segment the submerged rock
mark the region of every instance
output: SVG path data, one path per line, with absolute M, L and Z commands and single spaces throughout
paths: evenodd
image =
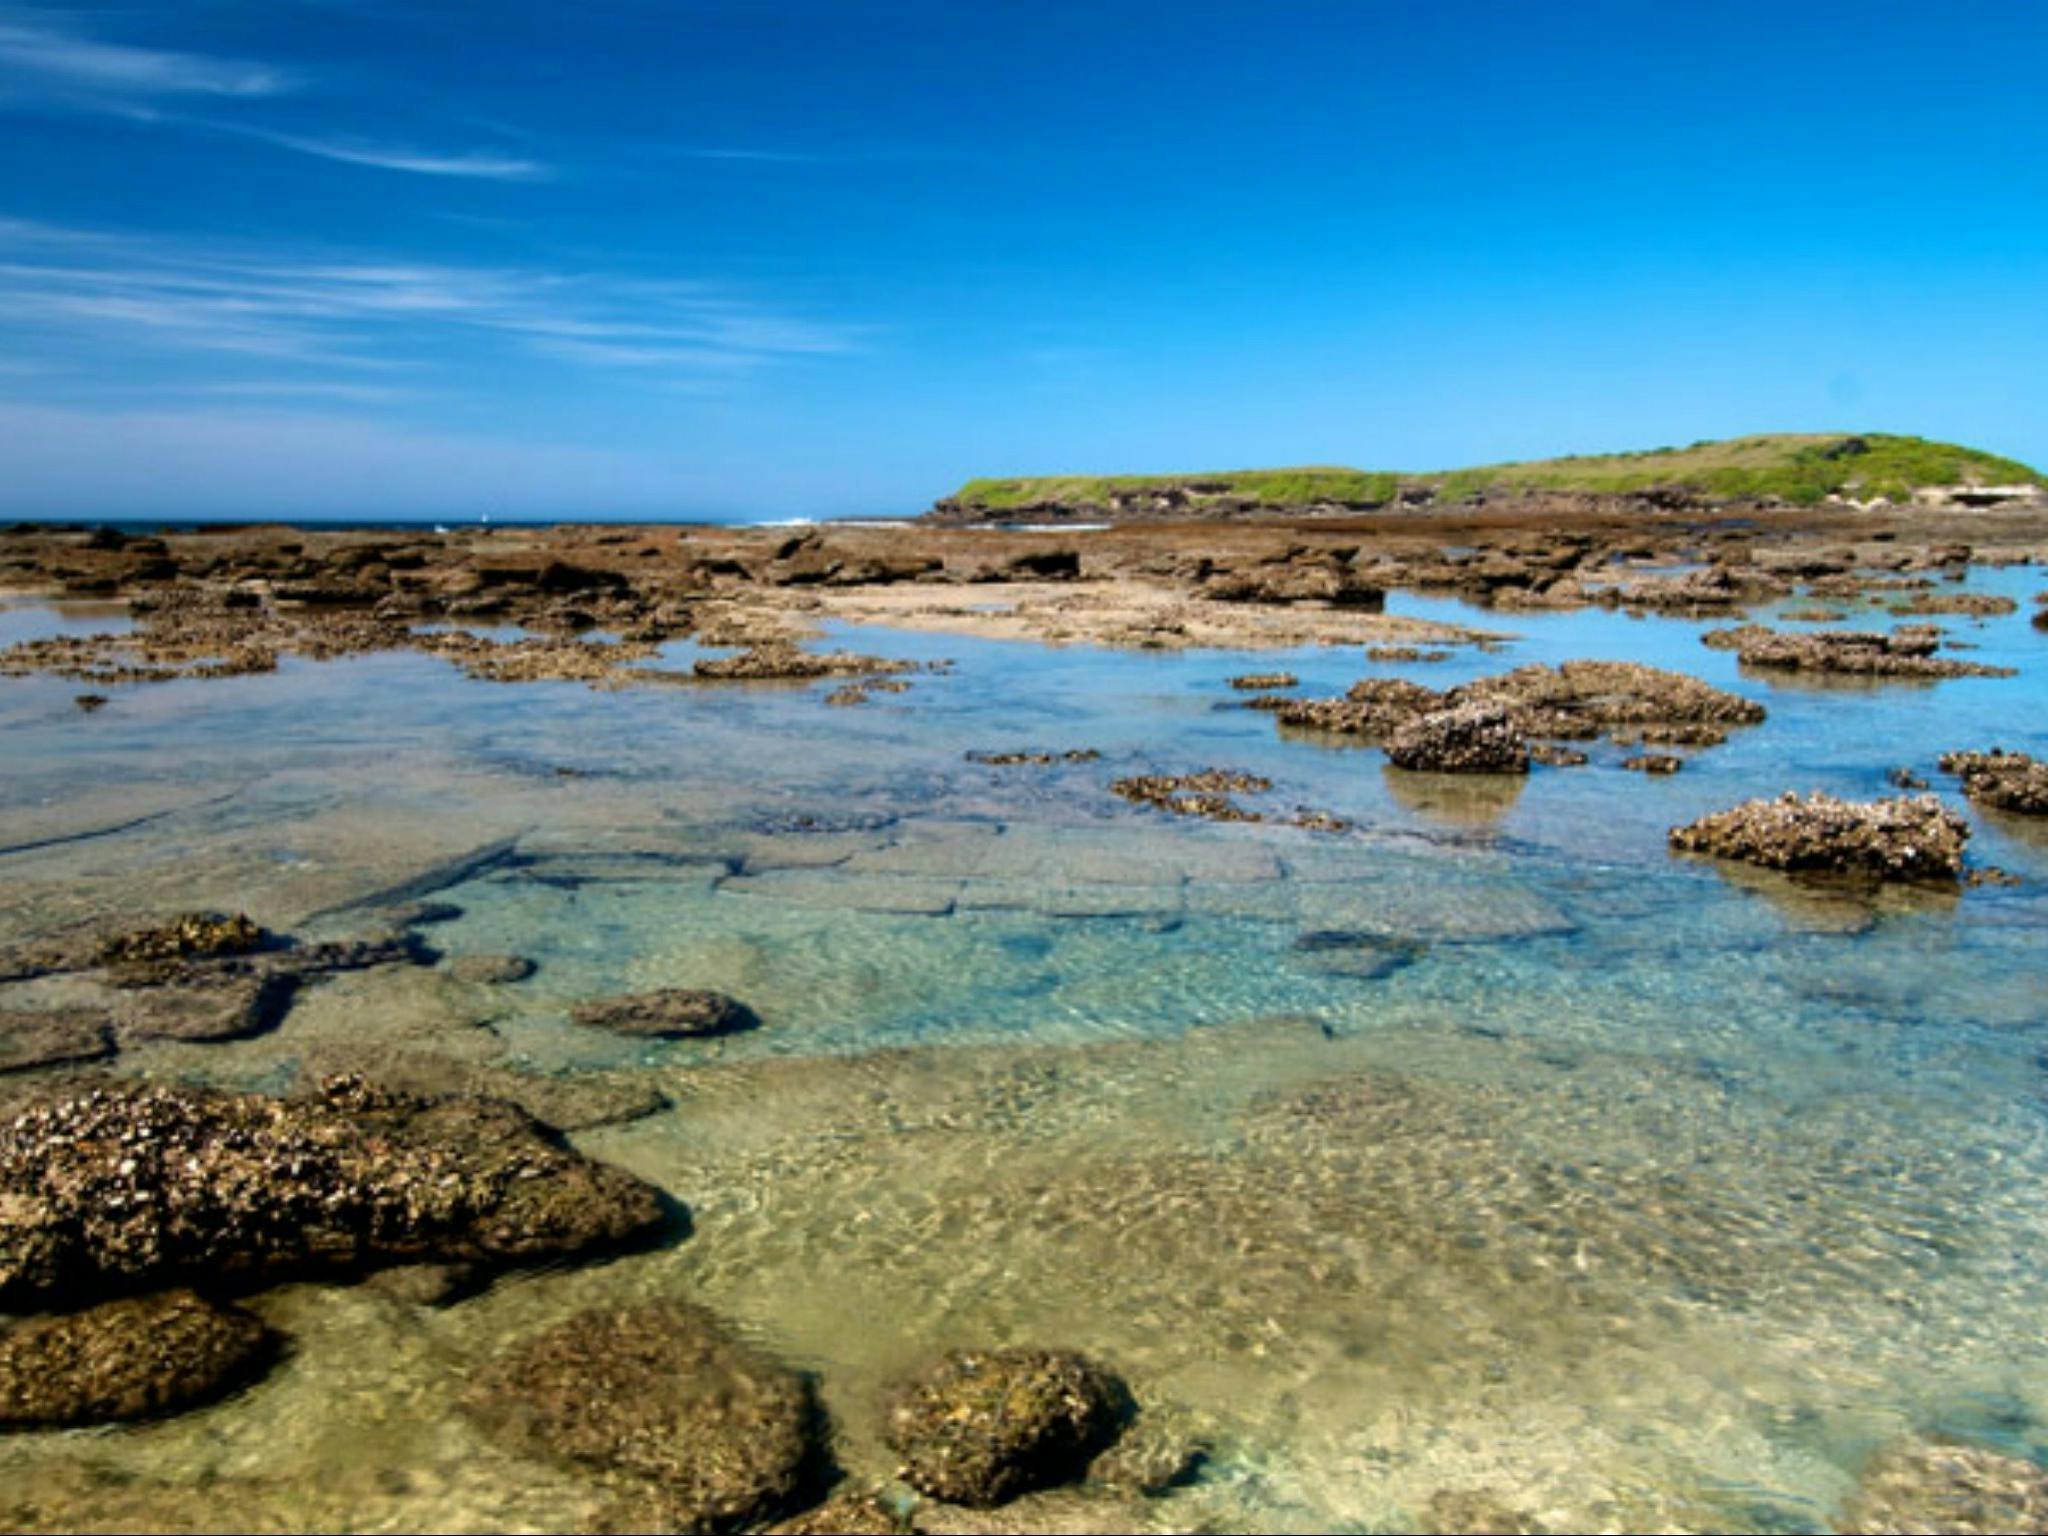
M 985 766 L 1011 766 L 1018 765 L 1049 766 L 1062 763 L 1075 764 L 1097 761 L 1102 755 L 1097 749 L 1071 749 L 1063 751 L 1020 750 L 998 752 L 970 751 L 965 754 L 966 760 Z
M 1622 759 L 1619 766 L 1623 769 L 1640 772 L 1650 775 L 1667 776 L 1681 771 L 1685 761 L 1676 755 L 1657 753 L 1640 753 Z
M 616 1033 L 653 1038 L 675 1038 L 720 1035 L 759 1027 L 760 1019 L 749 1007 L 726 994 L 708 989 L 670 988 L 607 998 L 575 1005 L 571 1013 L 572 1021 L 580 1026 L 605 1029 Z
M 907 1520 L 874 1492 L 842 1492 L 812 1509 L 767 1528 L 767 1536 L 907 1536 L 915 1529 Z
M 1482 1489 L 1439 1490 L 1429 1501 L 1424 1529 L 1436 1536 L 1543 1536 L 1545 1527 L 1492 1492 Z
M 1140 775 L 1116 779 L 1110 786 L 1111 792 L 1122 799 L 1160 809 L 1176 815 L 1190 815 L 1218 821 L 1263 821 L 1261 813 L 1244 810 L 1228 797 L 1237 793 L 1264 793 L 1272 788 L 1269 778 L 1228 770 L 1212 768 L 1181 775 Z
M 114 1019 L 123 1037 L 133 1039 L 159 1038 L 209 1042 L 243 1038 L 270 1030 L 283 1016 L 299 983 L 294 975 L 269 972 L 189 968 L 176 985 L 157 984 L 126 991 L 115 1006 Z
M 403 1262 L 460 1261 L 502 1268 L 612 1247 L 657 1229 L 667 1217 L 660 1192 L 625 1171 L 590 1161 L 513 1105 L 482 1099 L 426 1099 L 373 1091 L 357 1079 L 326 1082 L 318 1097 L 288 1100 L 183 1087 L 113 1083 L 31 1104 L 0 1124 L 0 1308 L 35 1307 L 149 1290 L 191 1281 L 253 1287 L 300 1275 L 356 1272 Z
M 1240 691 L 1260 691 L 1293 687 L 1299 684 L 1298 676 L 1290 672 L 1252 673 L 1233 676 L 1227 680 L 1229 688 Z
M 238 1308 L 216 1305 L 184 1289 L 114 1301 L 73 1313 L 19 1323 L 0 1333 L 0 1429 L 64 1427 L 139 1419 L 191 1407 L 215 1397 L 256 1375 L 274 1352 L 276 1338 L 258 1319 Z
M 1421 942 L 1365 931 L 1345 929 L 1317 929 L 1297 934 L 1292 949 L 1309 957 L 1309 963 L 1324 973 L 1362 980 L 1377 980 L 1415 963 L 1427 953 L 1427 946 Z
M 55 1010 L 0 1009 L 0 1074 L 31 1070 L 42 1067 L 102 1059 L 115 1053 L 113 1029 L 104 1014 L 91 1009 L 71 1008 Z
M 1930 795 L 1855 803 L 1817 792 L 1804 797 L 1789 792 L 1777 799 L 1753 800 L 1670 831 L 1671 846 L 1681 851 L 1706 854 L 1785 871 L 1851 875 L 1887 881 L 1954 881 L 1961 875 L 1963 848 L 1970 834 L 1968 824 Z
M 531 977 L 537 969 L 536 963 L 528 957 L 510 954 L 475 954 L 455 957 L 447 961 L 447 971 L 452 978 L 463 983 L 482 985 L 501 985 L 518 983 Z
M 1517 729 L 1508 710 L 1496 704 L 1472 703 L 1423 715 L 1396 730 L 1386 741 L 1387 758 L 1394 766 L 1413 771 L 1460 773 L 1527 774 L 1530 764 L 1529 745 L 1523 733 Z
M 705 1310 L 684 1302 L 660 1302 L 635 1307 L 582 1313 L 517 1346 L 484 1370 L 462 1406 L 492 1436 L 519 1453 L 576 1463 L 645 1481 L 628 1509 L 615 1510 L 602 1523 L 611 1528 L 725 1531 L 769 1520 L 791 1508 L 820 1469 L 823 1456 L 822 1420 L 807 1383 L 795 1373 L 729 1336 Z
M 1990 1536 L 1994 1533 L 2048 1533 L 2048 1472 L 2036 1463 L 1973 1446 L 1946 1444 L 1905 1444 L 1881 1453 L 1865 1470 L 1837 1528 L 1846 1536 L 1885 1536 L 1889 1533 L 1953 1533 L 1957 1536 Z
M 1113 1443 L 1130 1415 L 1129 1395 L 1120 1380 L 1081 1355 L 1069 1351 L 1010 1349 L 990 1351 L 952 1351 L 895 1390 L 883 1429 L 888 1444 L 904 1459 L 899 1476 L 919 1491 L 950 1502 L 979 1506 L 995 1505 L 1023 1493 L 1079 1479 L 1095 1457 Z
M 1942 755 L 1939 765 L 1943 771 L 1960 776 L 1964 794 L 1976 803 L 2013 814 L 2029 816 L 2048 816 L 2048 763 L 2023 753 L 2009 753 L 1994 747 L 1987 752 L 1958 752 Z

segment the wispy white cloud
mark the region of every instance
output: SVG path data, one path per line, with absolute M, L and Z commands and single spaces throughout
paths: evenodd
M 0 7 L 0 77 L 18 90 L 40 88 L 60 94 L 98 95 L 112 98 L 182 96 L 246 98 L 274 96 L 294 89 L 299 83 L 290 72 L 262 64 L 190 53 L 128 46 L 97 40 L 38 11 Z
M 36 355 L 36 344 L 75 359 L 93 348 L 118 348 L 118 369 L 132 376 L 138 343 L 172 351 L 252 355 L 343 371 L 444 366 L 452 354 L 474 367 L 493 346 L 582 367 L 724 377 L 774 361 L 850 351 L 864 339 L 860 328 L 790 314 L 714 284 L 651 280 L 616 273 L 386 260 L 320 249 L 187 242 L 0 219 L 0 337 L 11 338 L 17 354 Z
M 516 181 L 543 179 L 551 173 L 548 166 L 535 160 L 483 152 L 443 153 L 369 143 L 359 140 L 309 137 L 234 127 L 230 130 L 294 151 L 350 165 L 433 176 Z

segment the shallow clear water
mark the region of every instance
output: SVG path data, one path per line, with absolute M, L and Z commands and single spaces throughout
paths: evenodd
M 2019 678 L 1857 688 L 1784 686 L 1697 642 L 1705 624 L 1604 613 L 1505 616 L 1397 596 L 1394 609 L 1512 632 L 1505 648 L 1428 665 L 1371 666 L 1356 651 L 1142 654 L 848 630 L 827 642 L 955 666 L 857 709 L 824 707 L 827 687 L 489 685 L 416 654 L 288 664 L 276 675 L 128 688 L 85 716 L 61 679 L 0 679 L 0 940 L 86 918 L 229 905 L 296 932 L 362 930 L 378 893 L 435 886 L 465 912 L 429 935 L 448 954 L 518 952 L 540 963 L 530 982 L 486 989 L 415 971 L 350 976 L 311 992 L 274 1034 L 233 1045 L 149 1047 L 121 1069 L 280 1088 L 314 1054 L 395 1052 L 551 1074 L 628 1070 L 663 1086 L 674 1110 L 575 1138 L 686 1201 L 695 1232 L 672 1250 L 511 1280 L 446 1312 L 421 1312 L 360 1288 L 293 1287 L 257 1304 L 296 1340 L 287 1365 L 233 1402 L 148 1428 L 8 1440 L 0 1475 L 81 1483 L 80 1521 L 107 1517 L 107 1476 L 235 1523 L 291 1528 L 570 1528 L 592 1512 L 586 1486 L 490 1448 L 448 1409 L 466 1373 L 512 1335 L 599 1300 L 691 1294 L 818 1379 L 853 1474 L 887 1478 L 874 1401 L 889 1378 L 945 1344 L 1045 1341 L 1101 1353 L 1154 1411 L 1197 1425 L 1217 1447 L 1203 1478 L 1154 1510 L 1179 1529 L 1404 1529 L 1440 1490 L 1484 1490 L 1558 1528 L 1823 1530 L 1871 1449 L 1902 1433 L 1955 1432 L 2020 1450 L 2048 1448 L 2048 1227 L 2040 1196 L 2048 1166 L 2048 838 L 1976 815 L 1975 856 L 2021 875 L 2021 887 L 1843 902 L 1667 854 L 1665 829 L 1708 810 L 1785 788 L 1888 794 L 1885 771 L 1962 747 L 2048 748 L 2048 636 L 2026 624 L 2037 574 L 2006 569 L 1971 582 L 2021 599 L 2016 617 L 1945 623 Z M 1505 787 L 1391 772 L 1378 752 L 1282 733 L 1224 686 L 1231 673 L 1289 668 L 1316 694 L 1377 672 L 1445 685 L 1518 664 L 1613 656 L 1677 668 L 1763 700 L 1771 715 L 1665 780 L 1619 771 L 1620 747 Z M 1174 821 L 1108 796 L 1111 777 L 1218 765 L 1271 776 L 1258 808 L 1322 807 L 1358 823 L 1348 835 Z M 720 987 L 752 1003 L 767 1026 L 721 1042 L 627 1043 L 567 1024 L 576 999 L 666 984 Z M 1381 935 L 1412 962 L 1379 977 L 1336 974 L 1296 936 L 1330 928 Z M 1100 762 L 1051 768 L 975 766 L 965 751 L 1095 747 Z M 0 611 L 0 641 L 96 624 L 18 607 Z

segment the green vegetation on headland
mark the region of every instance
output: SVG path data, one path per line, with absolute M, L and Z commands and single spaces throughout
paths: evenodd
M 1643 495 L 1666 492 L 1703 501 L 1817 503 L 1830 496 L 1904 501 L 1924 487 L 2048 484 L 2048 479 L 2022 463 L 1970 448 L 1908 436 L 1836 434 L 1771 434 L 1630 452 L 1557 458 L 1417 474 L 1332 467 L 1314 467 L 1191 474 L 991 478 L 971 480 L 940 507 L 998 512 L 1050 507 L 1111 509 L 1156 498 L 1194 506 L 1213 501 L 1291 509 L 1321 505 L 1380 506 L 1396 501 L 1443 504 L 1484 496 L 1538 494 Z

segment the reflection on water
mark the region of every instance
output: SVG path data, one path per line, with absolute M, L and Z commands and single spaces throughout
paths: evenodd
M 1409 771 L 1388 765 L 1384 769 L 1386 788 L 1397 803 L 1420 818 L 1454 826 L 1487 826 L 1500 820 L 1519 800 L 1528 780 L 1520 775 L 1465 775 Z
M 1483 1495 L 1556 1529 L 1826 1529 L 1870 1452 L 1904 1433 L 1948 1432 L 2030 1454 L 2048 1442 L 2048 1215 L 2046 850 L 2024 825 L 1977 817 L 1976 852 L 2027 882 L 1948 898 L 1828 891 L 1667 855 L 1666 828 L 1749 795 L 1791 788 L 1884 794 L 1886 770 L 1966 746 L 2039 750 L 2047 640 L 2020 616 L 1973 627 L 1979 659 L 2021 667 L 2019 678 L 1821 694 L 1742 674 L 1687 621 L 1516 614 L 1513 646 L 1408 671 L 1434 687 L 1530 661 L 1609 655 L 1677 667 L 1762 700 L 1771 717 L 1664 780 L 1621 772 L 1604 742 L 1589 765 L 1499 783 L 1394 773 L 1373 750 L 1321 751 L 1224 700 L 1230 674 L 1284 667 L 1331 695 L 1367 670 L 1358 652 L 1123 654 L 863 632 L 843 644 L 959 666 L 856 709 L 825 708 L 823 690 L 482 685 L 425 656 L 373 656 L 229 680 L 125 689 L 87 718 L 59 679 L 0 684 L 1 941 L 95 917 L 221 904 L 309 934 L 361 932 L 368 904 L 432 887 L 464 911 L 430 935 L 447 956 L 523 954 L 533 977 L 499 985 L 404 969 L 347 976 L 308 993 L 276 1032 L 237 1044 L 146 1046 L 120 1069 L 275 1089 L 340 1062 L 577 1094 L 624 1082 L 660 1088 L 671 1109 L 574 1139 L 664 1185 L 694 1212 L 687 1242 L 605 1265 L 514 1278 L 447 1311 L 421 1311 L 368 1288 L 290 1287 L 255 1304 L 295 1341 L 289 1363 L 236 1401 L 146 1428 L 6 1440 L 0 1468 L 81 1525 L 577 1529 L 602 1501 L 586 1483 L 483 1442 L 449 1407 L 466 1375 L 510 1338 L 591 1303 L 690 1295 L 817 1379 L 855 1477 L 888 1478 L 875 1401 L 886 1382 L 940 1346 L 997 1341 L 1077 1345 L 1116 1363 L 1152 1411 L 1198 1427 L 1216 1449 L 1202 1478 L 1152 1508 L 1173 1529 L 1413 1529 L 1441 1493 Z M 1270 776 L 1273 806 L 1322 806 L 1356 823 L 1347 834 L 1187 822 L 1113 800 L 1111 778 L 1216 765 Z M 569 1024 L 574 1001 L 663 985 L 715 986 L 751 1003 L 765 1027 L 722 1041 L 630 1042 Z M 1100 762 L 991 767 L 963 754 L 1028 746 L 1096 747 Z M 1454 603 L 1397 599 L 1408 611 L 1471 621 Z M 1978 585 L 2026 595 L 2025 573 L 1991 572 Z M 0 999 L 62 1001 L 48 981 Z

